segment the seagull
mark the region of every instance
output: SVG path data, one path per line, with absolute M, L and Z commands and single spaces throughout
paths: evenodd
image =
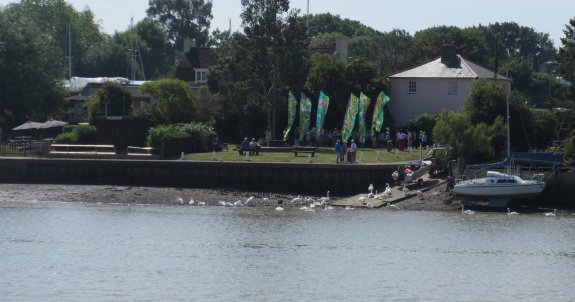
M 468 209 L 469 210 L 464 210 L 464 206 L 462 203 L 462 214 L 468 214 L 472 215 L 470 214 L 475 214 L 475 211 L 470 210 Z
M 263 204 L 267 206 L 271 205 L 271 199 L 267 198 L 269 197 L 264 197 L 262 200 Z
M 374 208 L 373 204 L 369 203 L 366 204 L 367 209 L 373 209 Z
M 343 209 L 346 210 L 354 210 L 354 208 L 350 206 L 347 206 Z
M 370 184 L 368 188 L 368 191 L 372 194 L 373 194 L 374 188 L 373 184 Z
M 400 210 L 400 207 L 396 206 L 398 205 L 391 204 L 389 201 L 386 206 L 387 209 L 396 210 Z
M 548 212 L 544 214 L 546 217 L 555 217 L 556 215 L 556 209 L 554 209 L 553 212 Z
M 509 215 L 518 215 L 519 213 L 518 212 L 514 212 L 513 210 L 513 212 L 509 210 L 511 209 L 507 208 L 508 213 L 506 214 Z
M 365 203 L 366 196 L 361 196 L 360 195 L 359 200 L 361 203 Z

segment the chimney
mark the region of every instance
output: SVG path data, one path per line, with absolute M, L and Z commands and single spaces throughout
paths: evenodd
M 446 65 L 451 66 L 457 64 L 457 52 L 456 47 L 452 44 L 444 44 L 441 49 L 441 62 Z
M 190 49 L 196 47 L 196 43 L 195 40 L 189 37 L 185 37 L 187 38 L 184 38 L 183 47 L 183 52 L 186 53 L 190 52 Z

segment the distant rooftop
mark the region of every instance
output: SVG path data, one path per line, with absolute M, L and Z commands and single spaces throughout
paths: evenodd
M 422 65 L 416 67 L 390 76 L 390 78 L 467 78 L 471 79 L 480 78 L 493 78 L 493 71 L 489 70 L 458 55 L 456 55 L 454 59 L 447 62 L 440 57 Z M 497 75 L 497 79 L 502 80 L 506 80 L 507 78 L 501 75 Z

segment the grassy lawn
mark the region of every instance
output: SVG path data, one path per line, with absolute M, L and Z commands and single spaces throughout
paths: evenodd
M 308 163 L 308 154 L 300 154 L 296 157 L 293 152 L 260 152 L 259 155 L 251 155 L 247 160 L 245 155 L 240 155 L 230 146 L 228 151 L 216 152 L 216 161 L 241 162 L 249 161 L 254 162 L 276 162 L 299 163 Z M 366 148 L 359 148 L 357 154 L 356 162 L 361 163 L 368 164 L 385 163 L 415 160 L 419 160 L 419 150 L 414 150 L 410 155 L 410 152 L 398 152 L 397 158 L 395 153 L 382 149 L 375 150 Z M 312 163 L 317 163 L 321 164 L 330 163 L 335 164 L 336 160 L 333 148 L 321 148 L 320 146 L 312 159 Z M 193 153 L 185 155 L 185 160 L 212 161 L 212 151 L 205 153 Z M 379 160 L 377 157 L 377 151 L 379 151 Z M 361 160 L 361 154 L 363 151 L 363 160 Z M 427 152 L 423 149 L 423 156 Z

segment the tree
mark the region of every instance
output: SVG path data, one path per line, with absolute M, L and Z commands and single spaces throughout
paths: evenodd
M 131 94 L 127 91 L 118 83 L 112 82 L 111 81 L 103 84 L 101 88 L 87 101 L 86 105 L 90 122 L 92 123 L 97 117 L 104 116 L 130 116 L 132 111 L 132 105 Z
M 164 28 L 175 50 L 181 50 L 183 47 L 183 42 L 185 38 L 193 38 L 198 46 L 206 46 L 208 42 L 209 30 L 212 18 L 212 2 L 203 0 L 149 0 L 149 7 L 146 12 L 149 17 L 159 22 Z
M 140 117 L 146 118 L 156 124 L 160 124 L 183 123 L 193 121 L 195 114 L 193 100 L 189 86 L 183 81 L 175 79 L 162 79 L 145 83 L 140 89 L 142 93 L 148 93 L 152 95 L 153 99 L 150 104 L 145 106 L 149 106 L 149 110 L 144 110 L 145 116 L 139 109 L 137 115 Z
M 564 36 L 561 40 L 562 47 L 560 48 L 558 57 L 560 64 L 560 71 L 565 80 L 569 81 L 571 83 L 570 87 L 571 93 L 571 101 L 575 104 L 575 17 L 568 22 L 570 23 L 565 26 L 564 32 Z
M 444 110 L 438 116 L 436 124 L 433 130 L 434 141 L 453 148 L 454 155 L 458 158 L 460 162 L 482 162 L 496 158 L 498 153 L 494 147 L 500 143 L 501 139 L 500 133 L 503 132 L 504 126 L 503 121 L 499 116 L 490 127 L 484 123 L 473 124 L 466 113 L 456 112 L 449 112 Z
M 267 126 L 276 135 L 276 110 L 279 105 L 285 102 L 288 87 L 302 87 L 307 69 L 307 48 L 306 29 L 301 18 L 298 18 L 298 11 L 289 10 L 289 0 L 270 1 L 252 0 L 241 0 L 243 8 L 241 15 L 243 21 L 245 38 L 238 37 L 234 45 L 249 51 L 241 53 L 241 57 L 235 57 L 238 62 L 236 71 L 241 73 L 248 90 L 244 92 L 248 97 L 244 110 L 263 108 L 266 114 Z
M 0 11 L 0 126 L 6 126 L 10 127 L 28 120 L 44 120 L 61 106 L 65 92 L 59 80 L 64 78 L 64 68 L 61 54 L 53 43 L 53 37 L 42 31 L 38 31 L 35 23 L 27 15 L 21 14 L 19 5 L 10 5 L 5 9 Z

